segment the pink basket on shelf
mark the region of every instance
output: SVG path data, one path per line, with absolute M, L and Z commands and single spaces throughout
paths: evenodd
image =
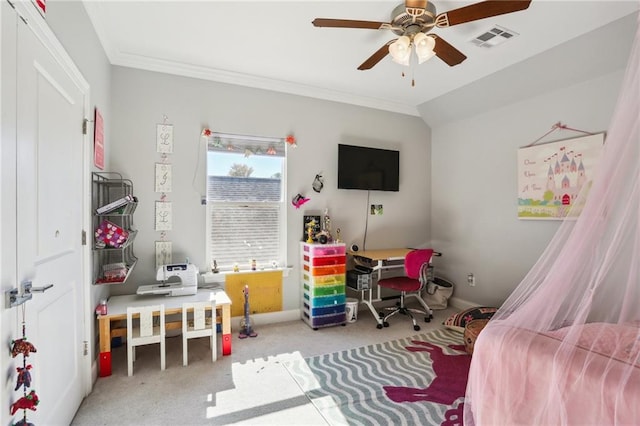
M 108 246 L 119 248 L 126 242 L 129 235 L 128 231 L 125 230 L 114 223 L 107 220 L 103 220 L 95 232 L 95 238 L 97 243 L 101 242 Z

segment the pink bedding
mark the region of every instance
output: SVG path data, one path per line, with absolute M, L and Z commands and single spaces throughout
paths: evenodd
M 638 337 L 638 323 L 619 324 L 599 323 L 591 323 L 587 324 L 583 324 L 578 327 L 565 327 L 545 334 L 559 340 L 567 340 L 587 350 L 628 363 L 634 363 L 640 367 L 640 340 Z
M 485 328 L 476 342 L 468 383 L 475 389 L 473 400 L 466 401 L 473 414 L 473 418 L 465 418 L 465 424 L 488 425 L 511 425 L 520 424 L 553 425 L 565 424 L 576 425 L 640 425 L 640 366 L 637 362 L 640 345 L 637 326 L 603 325 L 587 324 L 578 329 L 567 328 L 543 334 L 524 329 L 513 328 L 497 321 Z M 574 343 L 580 348 L 574 351 L 558 351 L 560 346 Z M 495 351 L 499 351 L 500 357 L 495 357 Z M 630 364 L 635 365 L 630 369 L 626 369 Z

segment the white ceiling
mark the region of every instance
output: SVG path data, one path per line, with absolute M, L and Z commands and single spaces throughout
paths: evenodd
M 389 55 L 369 71 L 360 71 L 356 68 L 380 47 L 397 36 L 388 30 L 317 28 L 310 23 L 315 17 L 380 21 L 389 22 L 391 12 L 402 0 L 352 1 L 136 1 L 84 0 L 85 7 L 112 64 L 193 77 L 349 103 L 418 116 L 418 106 L 509 67 L 637 11 L 640 3 L 636 0 L 616 1 L 575 1 L 533 0 L 527 10 L 433 31 L 469 57 L 458 66 L 450 67 L 436 57 L 422 64 L 407 68 L 392 62 Z M 505 27 L 520 35 L 493 49 L 477 47 L 469 41 L 494 25 Z M 470 1 L 436 0 L 435 5 L 439 13 L 474 3 Z

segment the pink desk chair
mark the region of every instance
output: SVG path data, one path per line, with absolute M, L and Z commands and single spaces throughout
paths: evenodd
M 417 313 L 425 315 L 425 322 L 430 322 L 433 312 L 422 298 L 421 293 L 428 281 L 429 268 L 431 267 L 431 260 L 434 253 L 433 249 L 416 249 L 406 254 L 404 263 L 405 271 L 405 276 L 392 277 L 378 280 L 378 285 L 381 287 L 396 290 L 400 292 L 400 300 L 396 307 L 390 308 L 391 312 L 386 315 L 380 313 L 384 327 L 389 327 L 388 319 L 392 316 L 399 313 L 410 317 L 412 321 L 414 330 L 419 332 L 420 328 L 412 313 Z M 405 304 L 406 297 L 415 297 L 425 310 L 407 308 Z

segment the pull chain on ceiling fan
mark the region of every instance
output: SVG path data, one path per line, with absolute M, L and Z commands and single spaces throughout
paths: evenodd
M 395 62 L 409 66 L 412 46 L 421 64 L 435 55 L 451 67 L 457 65 L 466 59 L 465 55 L 438 35 L 429 33 L 435 27 L 444 28 L 490 17 L 524 10 L 529 7 L 531 0 L 492 0 L 480 2 L 438 14 L 433 3 L 426 0 L 407 0 L 402 4 L 398 5 L 391 13 L 391 22 L 367 21 L 342 19 L 316 18 L 312 22 L 315 27 L 347 28 L 389 30 L 396 34 L 398 38 L 390 40 L 374 53 L 359 66 L 358 70 L 369 70 L 389 54 Z

